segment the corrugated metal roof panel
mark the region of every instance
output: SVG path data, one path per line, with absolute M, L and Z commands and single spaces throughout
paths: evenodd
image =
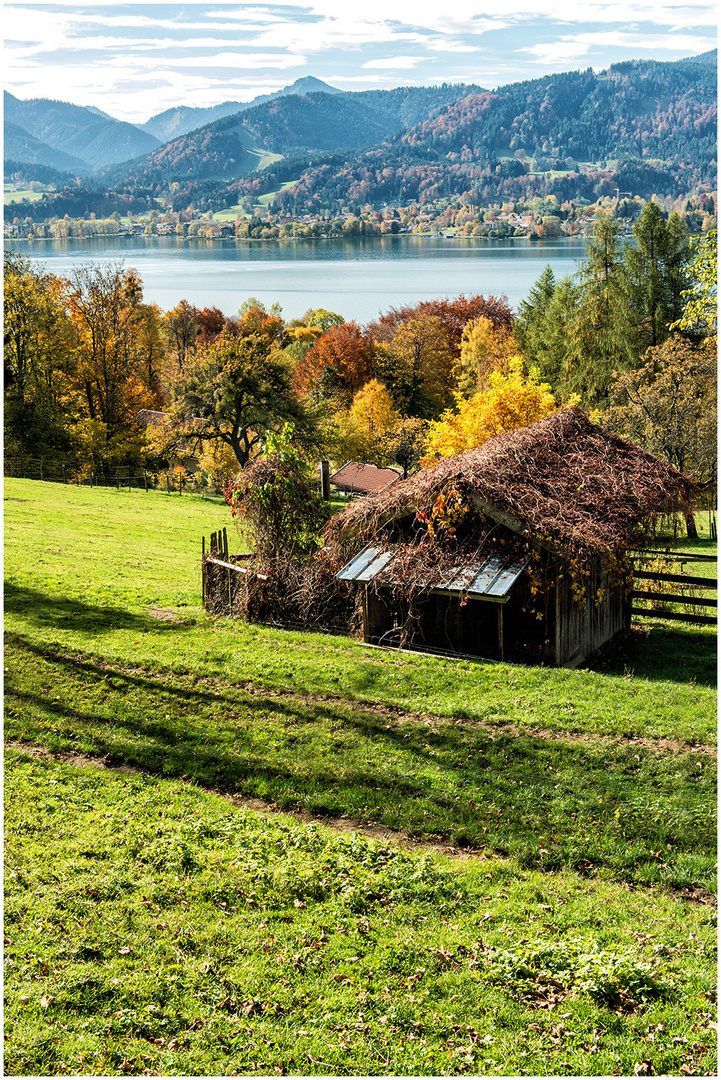
M 527 564 L 528 560 L 511 566 L 503 568 L 496 576 L 493 581 L 488 584 L 484 591 L 485 595 L 497 597 L 504 596 L 508 593 L 516 581 Z
M 446 591 L 464 593 L 496 599 L 507 596 L 529 560 L 517 562 L 507 567 L 499 557 L 493 556 L 476 566 L 460 571 L 446 582 L 436 587 Z M 392 552 L 382 552 L 377 548 L 369 545 L 349 562 L 336 576 L 339 580 L 366 582 L 378 577 L 382 570 L 389 566 L 389 573 L 383 575 L 382 581 L 392 585 Z
M 497 557 L 491 557 L 478 566 L 467 569 L 441 586 L 444 590 L 466 592 L 473 595 L 484 595 L 496 598 L 506 596 L 526 565 L 526 561 L 507 566 Z
M 359 574 L 367 568 L 380 553 L 379 549 L 370 545 L 365 548 L 348 563 L 337 573 L 336 577 L 341 580 L 357 580 Z
M 388 552 L 383 552 L 378 555 L 365 569 L 355 575 L 355 581 L 369 581 L 375 578 L 378 574 L 391 560 L 392 554 Z

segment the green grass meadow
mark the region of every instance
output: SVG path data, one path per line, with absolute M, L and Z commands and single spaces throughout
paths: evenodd
M 716 635 L 705 628 L 658 623 L 592 668 L 573 671 L 462 661 L 369 649 L 349 638 L 285 631 L 207 616 L 200 605 L 200 537 L 227 525 L 231 550 L 238 550 L 226 506 L 197 496 L 78 487 L 9 479 L 5 481 L 5 1071 L 7 1075 L 710 1075 L 715 1067 Z

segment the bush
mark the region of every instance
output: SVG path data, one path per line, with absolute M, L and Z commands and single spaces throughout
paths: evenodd
M 260 562 L 271 563 L 279 558 L 304 561 L 320 547 L 318 537 L 327 519 L 330 507 L 313 488 L 310 471 L 291 444 L 293 425 L 287 424 L 279 436 L 271 435 L 266 439 L 263 455 L 250 462 L 239 476 L 226 485 L 225 498 L 238 525 L 252 543 Z

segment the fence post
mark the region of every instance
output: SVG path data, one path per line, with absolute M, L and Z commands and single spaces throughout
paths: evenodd
M 329 480 L 330 474 L 330 464 L 329 460 L 325 459 L 320 462 L 319 468 L 321 481 L 321 492 L 323 500 L 330 503 L 330 484 Z
M 147 472 L 144 469 L 144 480 L 145 490 L 147 494 L 148 488 Z
M 169 474 L 166 474 L 166 476 L 167 494 L 170 495 L 171 493 L 170 479 Z
M 40 478 L 41 482 L 44 479 L 43 474 L 43 460 L 41 456 L 40 461 Z

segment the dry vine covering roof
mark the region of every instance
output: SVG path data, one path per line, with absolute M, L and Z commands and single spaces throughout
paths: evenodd
M 620 553 L 636 542 L 643 519 L 691 505 L 695 485 L 688 477 L 636 445 L 593 424 L 583 410 L 573 406 L 522 429 L 501 433 L 477 448 L 439 462 L 431 468 L 353 504 L 332 518 L 325 531 L 328 544 L 346 550 L 380 538 L 384 525 L 419 510 L 429 511 L 439 496 L 453 488 L 466 500 L 527 538 L 541 537 L 560 552 L 602 556 L 609 551 Z

